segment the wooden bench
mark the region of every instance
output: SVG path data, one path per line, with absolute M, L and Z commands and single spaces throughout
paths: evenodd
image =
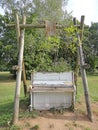
M 60 73 L 48 72 L 43 73 L 41 72 L 31 73 L 31 82 L 32 86 L 30 90 L 30 95 L 31 102 L 30 107 L 32 111 L 32 109 L 43 110 L 49 110 L 51 108 L 59 108 L 61 106 L 65 108 L 68 108 L 72 106 L 73 105 L 74 107 L 75 99 L 75 92 L 76 90 L 74 82 L 74 76 L 73 72 L 64 72 Z

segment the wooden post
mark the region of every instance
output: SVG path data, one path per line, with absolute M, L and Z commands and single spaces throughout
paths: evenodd
M 80 64 L 79 55 L 78 47 L 77 46 L 77 51 L 76 64 L 74 75 L 74 77 L 76 88 L 76 95 L 77 93 L 77 82 L 79 74 L 79 68 Z M 76 18 L 73 18 L 74 27 L 75 25 L 77 28 L 77 23 Z M 75 31 L 76 33 L 78 32 L 76 31 Z
M 20 29 L 19 20 L 17 12 L 15 15 L 16 19 L 16 29 L 17 41 L 18 52 L 19 52 L 19 48 L 20 40 Z
M 24 89 L 24 93 L 26 97 L 27 94 L 27 86 L 26 77 L 26 73 L 24 61 L 23 59 L 22 66 L 23 70 L 22 71 L 23 81 Z
M 87 80 L 86 73 L 84 66 L 85 65 L 84 60 L 83 52 L 82 47 L 82 40 L 83 36 L 84 24 L 84 16 L 81 16 L 81 21 L 80 30 L 81 28 L 80 33 L 77 33 L 78 43 L 78 48 L 80 61 L 80 65 L 82 80 L 84 88 L 84 92 L 86 105 L 87 111 L 87 115 L 91 122 L 92 120 L 93 122 L 93 118 L 91 108 L 90 100 L 89 93 L 88 84 Z
M 14 106 L 14 111 L 13 120 L 13 124 L 17 124 L 18 120 L 19 110 L 19 105 L 20 91 L 21 80 L 22 68 L 23 57 L 24 45 L 24 31 L 26 30 L 22 29 L 21 28 L 20 35 L 20 42 L 19 53 L 18 64 L 19 68 L 17 72 L 16 87 L 15 93 Z M 26 18 L 23 14 L 23 22 L 25 25 Z
M 17 13 L 15 14 L 16 18 L 16 30 L 17 38 L 17 42 L 18 44 L 17 43 L 18 48 L 18 52 L 19 52 L 20 44 L 20 30 L 19 19 Z M 22 71 L 23 75 L 23 79 L 24 91 L 25 97 L 27 93 L 27 86 L 26 77 L 25 66 L 24 61 L 23 59 L 22 68 L 23 68 Z

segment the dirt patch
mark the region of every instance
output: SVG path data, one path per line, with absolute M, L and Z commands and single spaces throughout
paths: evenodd
M 86 114 L 86 110 L 85 105 L 84 103 L 76 103 L 75 110 L 74 112 L 69 111 L 67 110 L 68 111 L 65 110 L 63 114 L 57 112 L 53 113 L 48 111 L 44 111 L 40 112 L 38 116 L 35 118 L 28 118 L 20 119 L 18 123 L 19 127 L 20 125 L 23 130 L 98 130 L 98 103 L 94 103 L 92 104 L 92 108 L 94 119 L 93 117 L 93 122 L 90 122 Z

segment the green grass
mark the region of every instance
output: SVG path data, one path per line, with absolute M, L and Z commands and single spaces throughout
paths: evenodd
M 93 74 L 93 76 L 89 76 L 88 80 L 89 82 L 88 83 L 90 92 L 90 96 L 92 101 L 98 101 L 98 75 L 94 76 Z
M 93 102 L 94 101 L 98 101 L 98 75 L 88 75 L 87 78 L 88 84 L 88 88 L 90 96 L 91 101 Z M 80 100 L 84 95 L 84 91 L 82 82 L 82 78 L 80 76 L 78 79 L 77 93 L 77 100 Z
M 14 104 L 14 100 L 15 90 L 16 82 L 13 78 L 11 74 L 8 72 L 0 72 L 0 126 L 7 126 L 8 121 L 11 121 L 12 119 L 13 110 Z M 25 96 L 23 94 L 23 88 L 21 88 L 21 97 Z
M 12 118 L 13 111 L 14 101 L 15 90 L 16 82 L 13 78 L 11 74 L 8 72 L 0 72 L 0 126 L 7 126 L 8 120 L 9 122 Z M 90 94 L 91 101 L 93 102 L 97 102 L 98 100 L 98 75 L 90 75 L 86 78 L 88 78 L 88 82 Z M 80 76 L 78 79 L 78 84 L 77 91 L 78 89 L 77 97 L 77 101 L 82 101 L 81 99 L 84 95 L 82 81 Z M 23 87 L 21 87 L 21 98 L 24 99 L 23 91 Z M 26 100 L 23 100 L 23 104 L 24 102 Z
M 6 82 L 11 82 L 15 80 L 13 80 L 13 76 L 14 75 L 10 74 L 10 72 L 0 72 L 0 83 L 3 82 L 4 84 L 4 80 Z

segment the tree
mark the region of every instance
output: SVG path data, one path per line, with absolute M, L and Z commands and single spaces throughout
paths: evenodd
M 45 20 L 46 19 L 56 20 L 58 21 L 63 20 L 64 12 L 62 9 L 62 5 L 66 6 L 67 2 L 67 0 L 54 1 L 44 0 L 46 1 L 40 0 L 33 1 L 31 0 L 27 1 L 21 0 L 22 1 L 18 0 L 13 0 L 15 1 L 9 0 L 10 1 L 6 0 L 7 1 L 1 0 L 0 2 L 5 9 L 6 14 L 4 15 L 10 16 L 8 17 L 13 20 L 7 21 L 5 22 L 13 22 L 14 18 L 13 10 L 14 11 L 18 11 L 21 16 L 21 13 L 25 13 L 27 14 L 29 13 L 27 22 L 33 23 L 37 20 L 39 19 L 39 21 L 41 16 L 41 19 Z M 42 39 L 45 39 L 45 35 L 43 36 L 39 34 L 41 33 L 45 33 L 45 31 L 39 30 L 37 32 L 35 28 L 35 31 L 30 30 L 30 32 L 28 29 L 26 36 L 26 40 L 27 38 L 29 42 L 30 41 L 29 38 L 30 40 L 29 34 L 32 38 L 33 36 L 33 40 L 35 43 L 36 45 L 36 42 L 37 41 L 37 47 L 39 45 L 42 43 L 42 45 L 45 42 L 46 45 L 46 41 Z M 29 69 L 30 67 L 27 67 L 27 62 L 28 61 L 30 64 L 30 61 L 31 60 L 26 60 L 31 58 L 25 58 L 27 59 L 23 59 L 26 61 L 26 68 Z M 25 51 L 28 50 L 29 46 L 29 43 L 28 46 L 25 42 L 26 48 L 25 46 Z M 13 60 L 18 58 L 17 57 L 13 57 L 13 59 L 11 56 L 11 58 L 14 62 L 15 63 L 17 62 L 15 61 Z M 7 40 L 9 36 L 7 38 L 7 34 L 6 33 L 4 34 L 7 39 L 5 40 L 7 41 L 9 40 Z M 28 53 L 24 53 L 27 55 L 28 55 Z M 50 52 L 48 52 L 47 55 L 49 55 L 48 53 Z M 9 62 L 12 63 L 13 65 L 13 62 Z M 10 33 L 9 30 L 8 33 Z M 38 40 L 38 39 L 40 39 L 42 40 Z M 12 46 L 11 44 L 10 48 Z M 15 53 L 16 55 L 18 54 L 16 53 Z M 41 43 L 40 43 L 38 43 L 39 42 L 41 42 Z M 43 9 L 42 7 L 43 5 Z M 36 39 L 37 39 L 36 41 L 35 38 Z M 12 56 L 14 56 L 13 54 Z M 27 57 L 26 55 L 25 57 Z M 13 42 L 13 39 L 12 40 Z M 29 63 L 28 65 L 29 66 Z
M 90 29 L 89 28 L 90 33 L 89 37 L 91 46 L 92 48 L 92 54 L 96 56 L 98 56 L 98 23 L 92 23 Z
M 33 5 L 34 7 L 33 0 L 1 0 L 0 3 L 1 6 L 4 10 L 6 12 L 10 14 L 11 14 L 15 11 L 19 13 L 20 14 L 26 13 L 26 14 L 33 11 Z
M 98 32 L 98 23 L 92 23 L 90 27 L 89 27 L 84 30 L 84 33 L 83 44 L 84 42 L 83 47 L 85 60 L 88 65 L 89 63 L 89 68 L 87 68 L 87 71 L 92 72 L 94 72 L 95 68 L 96 70 L 97 64 L 96 60 L 98 56 L 98 36 L 97 38 Z
M 0 3 L 0 5 L 4 8 L 5 12 L 7 12 L 12 13 L 14 10 L 19 12 L 20 14 L 23 13 L 29 14 L 30 13 L 35 13 L 40 17 L 42 17 L 42 19 L 47 17 L 48 18 L 52 18 L 57 17 L 55 18 L 59 17 L 58 18 L 62 17 L 62 15 L 64 11 L 62 9 L 63 6 L 64 10 L 66 10 L 65 8 L 67 4 L 67 1 L 69 0 L 58 0 L 60 1 L 53 0 L 55 1 L 49 0 L 1 0 Z
M 0 50 L 1 54 L 0 56 L 1 56 L 0 60 L 2 61 L 2 65 L 6 67 L 3 67 L 7 69 L 7 70 L 11 70 L 12 66 L 13 62 L 15 66 L 15 62 L 17 65 L 17 53 L 18 53 L 16 48 L 17 48 L 15 33 L 16 32 L 12 29 L 11 28 L 10 32 L 8 28 L 5 28 L 5 24 L 3 23 L 11 22 L 13 21 L 13 17 L 10 16 L 10 17 L 6 14 L 5 16 L 1 16 L 1 24 L 0 22 L 1 26 L 2 30 L 1 29 L 0 36 L 1 49 Z
M 89 40 L 90 38 L 90 43 L 92 51 L 91 50 L 92 55 L 93 67 L 92 65 L 93 70 L 97 69 L 95 68 L 98 67 L 98 23 L 92 23 L 90 29 L 89 28 L 90 33 Z
M 35 9 L 35 13 L 37 14 L 39 20 L 48 20 L 52 21 L 56 22 L 54 21 L 58 22 L 62 21 L 62 20 L 64 16 L 64 10 L 62 9 L 64 6 L 66 12 L 66 10 L 67 0 L 58 0 L 60 1 L 54 0 L 34 0 Z

